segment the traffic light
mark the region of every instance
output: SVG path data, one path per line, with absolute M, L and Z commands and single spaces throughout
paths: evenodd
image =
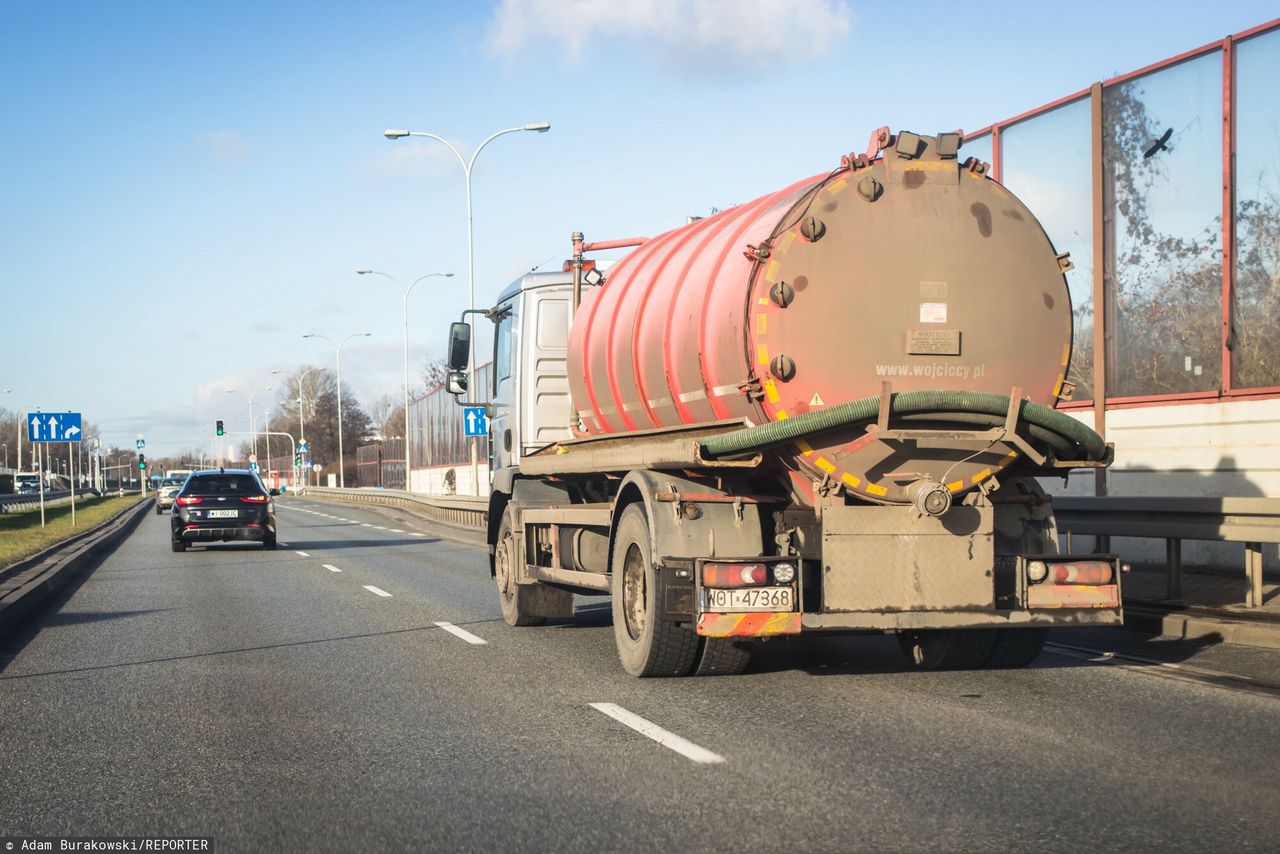
M 295 467 L 302 467 L 302 454 L 295 454 Z
M 225 431 L 224 430 L 224 424 L 222 420 L 216 420 L 216 436 L 223 436 Z
M 146 459 L 144 454 L 138 454 L 138 466 L 139 470 L 145 470 L 147 467 Z

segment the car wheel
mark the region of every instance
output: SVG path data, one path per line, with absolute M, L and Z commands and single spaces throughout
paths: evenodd
M 174 552 L 184 552 L 188 546 L 185 542 L 178 540 L 171 540 L 171 550 Z
M 265 536 L 262 542 L 263 548 L 267 550 L 277 550 L 278 548 L 277 538 L 274 534 Z

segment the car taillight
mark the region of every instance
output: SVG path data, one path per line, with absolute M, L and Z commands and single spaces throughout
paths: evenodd
M 768 576 L 766 565 L 757 563 L 705 563 L 702 570 L 702 580 L 705 587 L 729 588 L 764 585 Z
M 257 504 L 265 503 L 268 500 L 266 495 L 253 495 L 249 496 L 242 496 L 241 498 L 242 502 Z
M 1052 573 L 1053 583 L 1060 584 L 1105 585 L 1113 582 L 1113 568 L 1110 563 L 1103 561 L 1082 561 L 1067 563 L 1051 563 L 1049 567 Z
M 185 496 L 176 498 L 176 503 L 182 506 L 187 506 L 201 503 L 203 499 L 199 497 L 191 496 Z

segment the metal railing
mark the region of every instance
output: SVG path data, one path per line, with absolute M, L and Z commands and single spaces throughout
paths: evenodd
M 303 495 L 311 495 L 358 503 L 405 507 L 440 522 L 483 530 L 487 526 L 488 512 L 488 497 L 452 496 L 432 496 L 387 489 L 345 489 L 321 487 L 304 487 L 298 491 Z
M 1060 535 L 1065 533 L 1067 552 L 1071 552 L 1071 535 L 1088 535 L 1106 538 L 1117 536 L 1164 539 L 1166 543 L 1168 599 L 1182 598 L 1183 576 L 1181 541 L 1186 539 L 1245 543 L 1245 575 L 1248 582 L 1248 591 L 1245 604 L 1249 607 L 1261 607 L 1263 603 L 1263 578 L 1262 543 L 1280 543 L 1280 499 L 1244 497 L 1188 498 L 1178 497 L 1130 497 L 1118 496 L 1084 497 L 1063 497 L 1052 499 Z M 1099 544 L 1102 551 L 1109 551 L 1109 544 L 1105 540 Z

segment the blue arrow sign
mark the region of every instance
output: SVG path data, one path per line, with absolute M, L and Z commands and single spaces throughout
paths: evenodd
M 27 413 L 28 440 L 33 443 L 66 442 L 79 442 L 82 438 L 81 425 L 82 421 L 81 413 L 37 413 Z
M 464 415 L 465 437 L 480 437 L 488 434 L 488 423 L 484 406 L 464 407 Z

